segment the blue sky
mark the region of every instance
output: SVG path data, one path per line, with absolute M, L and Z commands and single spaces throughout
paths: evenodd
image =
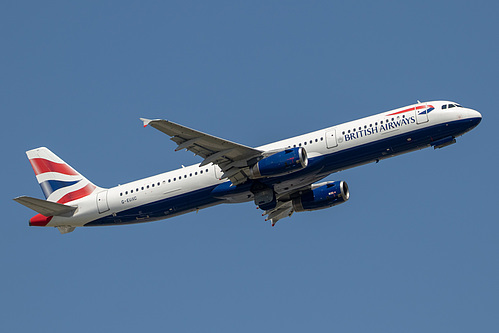
M 1 63 L 0 102 L 3 118 L 2 210 L 5 214 L 0 231 L 0 330 L 9 331 L 87 332 L 91 331 L 260 332 L 338 331 L 343 332 L 496 332 L 499 322 L 498 198 L 496 131 L 499 45 L 497 38 L 499 5 L 494 1 L 377 1 L 195 2 L 128 1 L 40 2 L 15 1 L 0 4 Z M 477 129 L 458 139 L 458 144 L 439 150 L 428 149 L 332 175 L 329 179 L 348 181 L 352 194 L 348 203 L 326 210 L 296 214 L 271 228 L 252 204 L 224 205 L 160 222 L 122 227 L 83 228 L 62 236 L 55 229 L 27 227 L 32 212 L 10 199 L 20 195 L 43 197 L 24 152 L 34 147 L 47 146 L 92 181 L 105 188 L 201 161 L 187 152 L 174 152 L 175 145 L 161 132 L 142 127 L 138 117 L 165 118 L 248 146 L 256 146 L 410 104 L 422 100 L 451 99 L 482 112 L 484 119 Z

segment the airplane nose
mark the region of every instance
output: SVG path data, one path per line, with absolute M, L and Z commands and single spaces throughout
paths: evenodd
M 472 123 L 472 127 L 476 127 L 481 121 L 482 119 L 482 115 L 477 111 L 472 109 L 468 109 L 468 118 Z
M 478 111 L 471 109 L 469 109 L 472 115 L 471 116 L 475 118 L 480 118 L 481 120 L 482 116 Z
M 479 113 L 479 112 L 475 110 L 471 110 L 473 114 L 473 117 L 476 118 L 480 119 L 481 121 L 482 117 L 481 113 Z

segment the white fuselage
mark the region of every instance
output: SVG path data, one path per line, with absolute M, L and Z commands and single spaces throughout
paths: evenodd
M 309 159 L 322 167 L 311 167 L 311 173 L 301 172 L 294 177 L 292 173 L 272 185 L 276 193 L 288 191 L 294 187 L 298 188 L 304 184 L 319 180 L 334 172 L 432 145 L 430 136 L 434 134 L 435 140 L 445 135 L 456 137 L 463 134 L 478 124 L 474 119 L 481 119 L 481 115 L 476 111 L 458 106 L 450 108 L 442 109 L 442 105 L 452 105 L 456 103 L 444 101 L 433 101 L 404 107 L 265 145 L 256 148 L 263 151 L 279 150 L 284 148 L 297 147 L 305 148 Z M 77 210 L 71 217 L 55 216 L 47 226 L 74 226 L 119 224 L 144 222 L 166 218 L 225 202 L 239 202 L 252 200 L 252 195 L 249 189 L 208 198 L 212 189 L 229 181 L 225 179 L 220 180 L 222 173 L 219 167 L 211 164 L 201 167 L 197 164 L 117 186 L 109 189 L 97 188 L 94 194 L 67 204 L 79 206 Z M 334 156 L 341 157 L 342 163 L 334 161 Z M 452 133 L 447 133 L 445 128 L 455 128 Z M 162 215 L 158 217 L 158 209 L 163 210 Z M 190 200 L 193 204 L 185 204 L 184 200 Z

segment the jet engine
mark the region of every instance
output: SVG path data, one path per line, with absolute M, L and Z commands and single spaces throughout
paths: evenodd
M 336 181 L 334 182 L 329 182 L 313 185 L 310 190 L 304 192 L 298 197 L 293 199 L 292 202 L 293 207 L 296 212 L 317 210 L 327 208 L 346 202 L 349 198 L 349 190 L 346 182 L 342 181 Z
M 303 147 L 298 147 L 294 148 L 290 148 L 273 154 L 260 160 L 250 170 L 250 179 L 256 179 L 266 177 L 270 177 L 279 176 L 295 172 L 304 169 L 308 164 L 308 160 L 306 152 Z

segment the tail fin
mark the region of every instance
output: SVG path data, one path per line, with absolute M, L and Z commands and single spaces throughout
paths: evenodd
M 50 201 L 63 204 L 75 200 L 85 197 L 93 193 L 97 187 L 48 149 L 44 147 L 40 147 L 26 152 L 35 173 L 37 180 L 41 187 L 46 199 Z

